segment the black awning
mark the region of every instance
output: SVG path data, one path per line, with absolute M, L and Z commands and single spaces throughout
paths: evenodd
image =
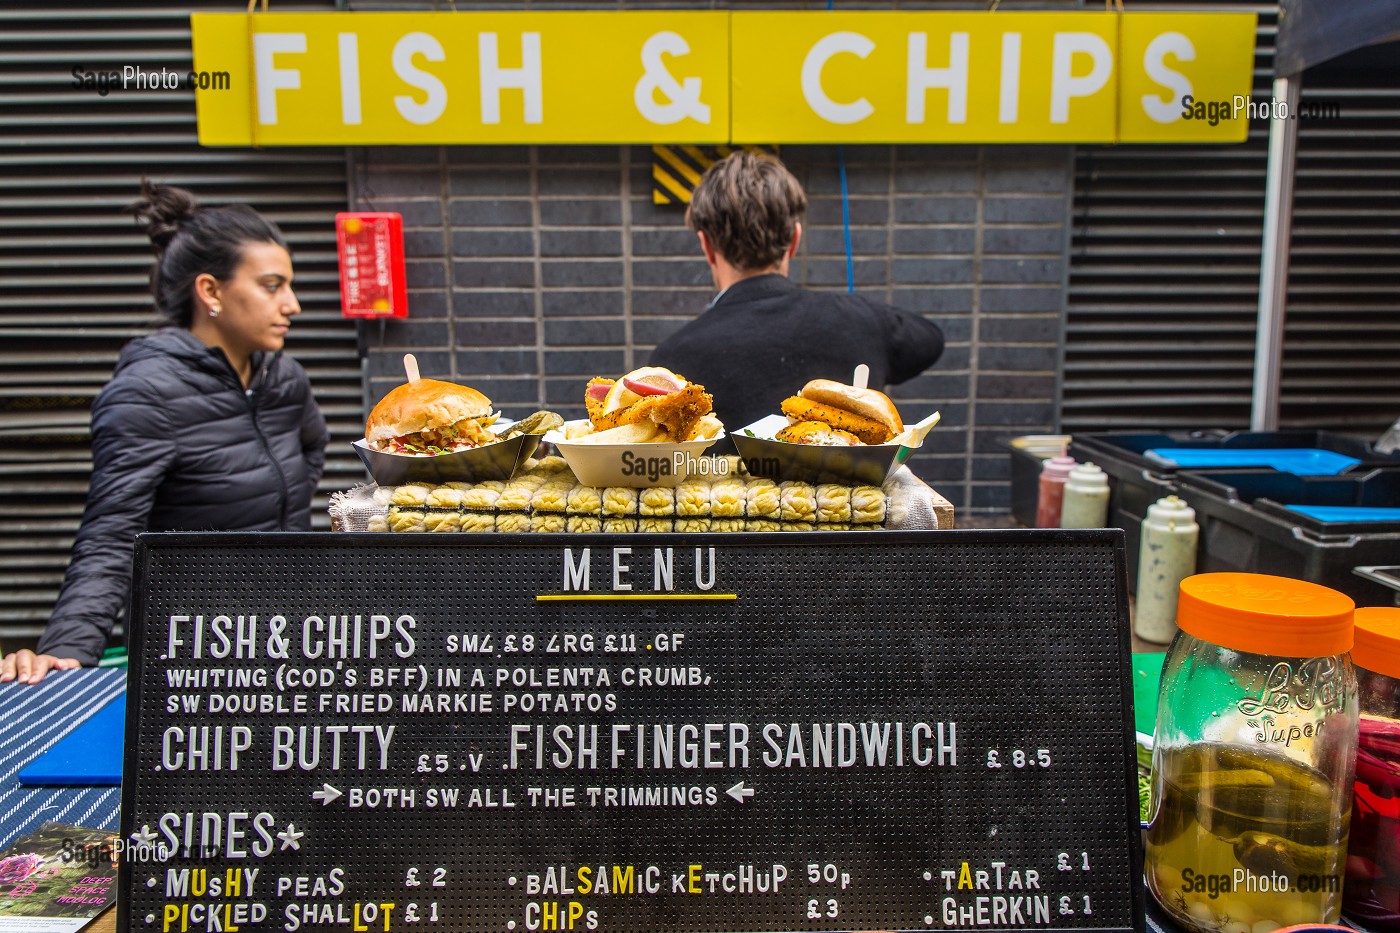
M 1400 37 L 1400 0 L 1281 0 L 1274 70 L 1276 76 L 1293 75 L 1346 53 L 1370 44 Z

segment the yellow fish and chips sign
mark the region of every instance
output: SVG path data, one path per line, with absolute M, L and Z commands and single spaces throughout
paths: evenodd
M 194 14 L 192 20 L 196 70 L 228 75 L 215 89 L 197 91 L 200 142 L 211 146 L 582 143 L 821 143 L 1240 142 L 1248 132 L 1247 119 L 1200 119 L 1228 111 L 1224 103 L 1251 93 L 1256 17 L 1249 13 L 667 12 L 344 13 Z

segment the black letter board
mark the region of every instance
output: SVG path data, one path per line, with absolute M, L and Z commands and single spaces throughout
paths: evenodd
M 973 532 L 627 536 L 145 535 L 138 540 L 122 817 L 121 930 L 484 931 L 506 933 L 1045 929 L 1142 931 L 1141 878 L 1122 532 Z

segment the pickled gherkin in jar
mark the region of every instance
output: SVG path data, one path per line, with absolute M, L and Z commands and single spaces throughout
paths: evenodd
M 1192 576 L 1181 582 L 1177 616 L 1179 631 L 1165 657 L 1154 740 L 1152 786 L 1145 842 L 1145 870 L 1149 890 L 1176 922 L 1197 933 L 1263 933 L 1300 924 L 1337 923 L 1341 917 L 1358 719 L 1357 675 L 1350 656 L 1354 632 L 1354 603 L 1342 593 L 1307 582 L 1256 574 L 1216 573 Z
M 1321 772 L 1283 756 L 1216 744 L 1194 744 L 1159 755 L 1154 768 L 1154 798 L 1160 803 L 1147 832 L 1147 878 L 1150 889 L 1165 907 L 1202 929 L 1223 931 L 1234 926 L 1254 933 L 1326 917 L 1337 919 L 1341 901 L 1340 875 L 1345 858 L 1347 819 L 1337 806 L 1341 788 L 1333 787 Z

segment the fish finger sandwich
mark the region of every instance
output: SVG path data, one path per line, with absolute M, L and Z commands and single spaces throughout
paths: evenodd
M 849 438 L 855 438 L 860 443 L 874 445 L 886 443 L 904 431 L 904 426 L 897 409 L 888 396 L 876 390 L 856 387 L 825 379 L 817 379 L 807 383 L 799 394 L 785 399 L 781 407 L 791 425 L 777 435 L 777 439 L 798 443 L 838 446 L 849 445 Z
M 368 447 L 384 452 L 422 456 L 437 456 L 495 443 L 499 438 L 490 429 L 499 416 L 492 409 L 492 401 L 480 392 L 467 386 L 431 379 L 417 379 L 391 390 L 372 410 L 366 422 L 365 436 Z

